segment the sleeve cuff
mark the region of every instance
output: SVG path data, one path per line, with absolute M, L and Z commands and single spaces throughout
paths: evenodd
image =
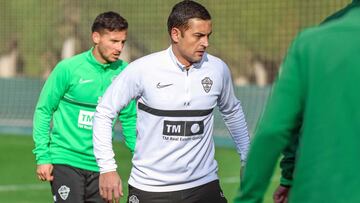
M 292 184 L 292 180 L 284 178 L 285 177 L 281 177 L 280 181 L 280 185 L 286 187 L 290 187 Z
M 110 172 L 116 171 L 116 168 L 114 169 L 100 170 L 100 174 L 102 174 Z
M 50 159 L 40 159 L 42 160 L 37 160 L 36 164 L 38 165 L 47 164 L 52 164 L 52 163 Z
M 107 163 L 105 164 L 100 164 L 98 163 L 99 167 L 100 171 L 99 169 L 100 174 L 106 173 L 109 172 L 116 171 L 117 169 L 117 164 L 116 164 L 114 159 L 110 159 L 109 161 L 101 162 L 103 163 Z

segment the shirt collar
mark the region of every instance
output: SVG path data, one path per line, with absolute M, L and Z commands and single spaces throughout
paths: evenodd
M 175 64 L 182 70 L 186 70 L 185 68 L 186 66 L 181 63 L 177 58 L 174 53 L 172 49 L 172 47 L 171 45 L 168 49 L 168 54 L 169 52 L 170 57 Z M 193 63 L 189 68 L 189 69 L 194 68 L 198 69 L 200 68 L 202 63 L 203 63 L 206 53 L 205 54 L 204 56 L 203 56 L 201 61 L 196 63 Z
M 106 69 L 112 65 L 113 63 L 107 63 L 103 64 L 98 61 L 93 54 L 93 51 L 94 47 L 92 47 L 88 52 L 88 59 L 90 62 L 91 63 L 97 67 L 99 67 L 103 69 Z M 117 62 L 113 62 L 115 63 Z

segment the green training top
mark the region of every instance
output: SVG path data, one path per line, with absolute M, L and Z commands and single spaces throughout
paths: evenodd
M 92 54 L 92 49 L 89 50 L 83 53 L 62 61 L 57 65 L 48 78 L 41 92 L 35 111 L 33 123 L 33 137 L 35 144 L 35 148 L 33 152 L 36 156 L 36 160 L 37 164 L 64 164 L 83 169 L 93 171 L 99 171 L 93 152 L 92 131 L 92 122 L 96 106 L 105 91 L 112 81 L 128 64 L 121 60 L 113 63 L 105 64 L 99 63 Z M 123 133 L 127 147 L 133 152 L 136 138 L 136 104 L 133 100 L 125 109 L 120 112 L 119 118 L 122 125 Z M 53 126 L 51 131 L 50 129 L 51 119 Z
M 284 186 L 291 186 L 291 183 L 293 178 L 292 176 L 294 168 L 296 157 L 296 153 L 298 142 L 297 136 L 294 140 L 290 142 L 290 146 L 289 146 L 284 150 L 283 154 L 284 156 L 280 163 L 281 173 L 281 175 L 280 184 Z M 360 0 L 353 0 L 352 3 L 351 3 L 327 17 L 321 22 L 320 26 L 338 19 L 344 16 L 355 7 L 359 7 Z
M 241 191 L 235 201 L 237 203 L 260 203 L 268 185 L 276 163 L 281 152 L 295 135 L 299 135 L 299 147 L 296 161 L 293 181 L 289 199 L 289 203 L 311 203 L 316 202 L 347 203 L 360 202 L 360 195 L 358 191 L 360 187 L 360 164 L 359 160 L 360 148 L 360 96 L 359 92 L 360 66 L 359 54 L 360 50 L 360 7 L 355 7 L 337 20 L 306 30 L 298 35 L 289 50 L 258 128 L 251 147 L 241 186 Z

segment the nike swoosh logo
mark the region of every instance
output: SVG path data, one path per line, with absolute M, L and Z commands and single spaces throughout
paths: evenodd
M 169 84 L 161 85 L 161 83 L 159 82 L 156 87 L 159 88 L 164 88 L 172 85 L 174 84 Z
M 93 80 L 92 79 L 88 80 L 83 80 L 85 79 L 80 78 L 79 83 L 81 84 L 93 82 Z

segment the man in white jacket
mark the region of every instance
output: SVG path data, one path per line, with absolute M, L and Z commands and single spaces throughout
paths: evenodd
M 220 188 L 217 173 L 218 167 L 214 157 L 213 127 L 214 119 L 212 111 L 217 105 L 241 156 L 242 164 L 245 164 L 250 141 L 247 126 L 240 102 L 235 98 L 230 72 L 226 64 L 220 59 L 204 52 L 209 45 L 209 40 L 212 30 L 211 17 L 206 8 L 196 2 L 187 0 L 179 3 L 174 6 L 168 20 L 168 29 L 171 40 L 171 46 L 167 49 L 141 58 L 131 63 L 125 71 L 120 74 L 106 92 L 96 111 L 94 121 L 94 151 L 100 170 L 100 193 L 108 202 L 117 201 L 123 195 L 122 191 L 121 180 L 116 171 L 117 166 L 114 159 L 114 153 L 112 149 L 111 128 L 113 120 L 131 99 L 138 99 L 137 136 L 132 168 L 129 180 L 129 191 L 128 202 L 144 202 L 148 203 L 169 202 L 179 202 L 183 203 L 202 202 L 222 203 L 227 202 Z

